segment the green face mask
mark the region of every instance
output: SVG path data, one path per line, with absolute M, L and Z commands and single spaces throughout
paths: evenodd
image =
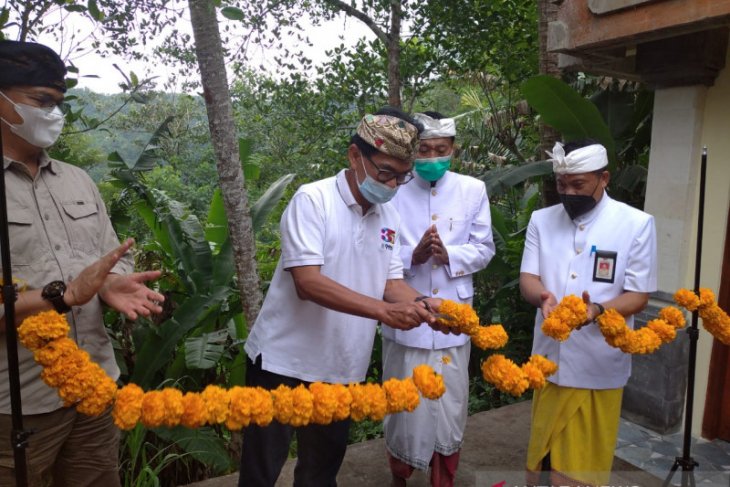
M 451 161 L 451 155 L 432 158 L 416 159 L 414 163 L 415 170 L 420 177 L 427 181 L 433 182 L 441 178 L 450 167 Z

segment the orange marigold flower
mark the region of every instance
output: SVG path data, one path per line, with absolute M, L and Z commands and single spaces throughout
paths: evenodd
M 522 395 L 529 386 L 528 380 L 520 367 L 519 367 L 511 360 L 500 354 L 495 354 L 488 357 L 482 364 L 482 374 L 485 381 L 489 382 L 502 392 L 508 393 L 516 397 Z
M 203 426 L 207 420 L 207 411 L 201 393 L 188 392 L 182 397 L 183 412 L 180 418 L 180 423 L 183 427 L 194 429 Z
M 720 308 L 717 304 L 714 303 L 704 308 L 700 308 L 699 315 L 702 319 L 704 328 L 722 343 L 726 345 L 730 345 L 730 318 L 725 311 Z
M 370 404 L 367 398 L 367 390 L 363 384 L 353 383 L 348 385 L 348 387 L 352 400 L 350 407 L 351 413 L 351 417 L 353 421 L 362 421 L 368 416 Z
M 700 303 L 700 299 L 693 291 L 686 289 L 682 288 L 677 291 L 674 295 L 674 299 L 676 303 L 691 312 L 695 310 L 699 307 Z
M 135 384 L 127 384 L 118 391 L 112 413 L 116 425 L 123 430 L 129 430 L 135 427 L 140 418 L 142 402 L 145 394 L 143 390 Z
M 68 407 L 74 404 L 92 394 L 96 383 L 99 379 L 105 375 L 104 371 L 95 363 L 87 359 L 83 361 L 83 365 L 77 370 L 75 374 L 69 376 L 60 386 L 58 392 L 59 396 L 64 400 L 64 405 Z
M 386 411 L 390 414 L 406 411 L 411 412 L 417 407 L 420 401 L 418 391 L 411 377 L 401 380 L 395 378 L 391 378 L 383 383 L 382 387 L 385 393 L 388 406 Z
M 610 337 L 620 335 L 630 329 L 628 328 L 624 317 L 619 312 L 612 308 L 610 308 L 597 317 L 597 323 L 604 337 Z
M 626 342 L 619 348 L 626 353 L 639 354 L 644 354 L 653 353 L 661 344 L 661 340 L 657 334 L 647 326 L 640 329 L 629 333 Z
M 118 389 L 116 382 L 103 371 L 100 367 L 101 374 L 97 375 L 94 388 L 89 395 L 88 395 L 77 404 L 76 408 L 78 412 L 90 416 L 98 416 L 108 409 L 114 401 Z
M 310 384 L 309 389 L 313 397 L 313 410 L 311 419 L 312 423 L 325 425 L 331 423 L 338 405 L 337 397 L 333 386 L 320 382 Z
M 235 386 L 228 390 L 228 403 L 229 411 L 226 420 L 226 427 L 233 432 L 249 425 L 251 417 L 251 406 L 253 395 L 252 388 Z
M 202 391 L 202 398 L 206 407 L 207 413 L 207 423 L 212 425 L 215 424 L 221 424 L 225 422 L 227 418 L 229 410 L 229 398 L 226 390 L 216 385 L 210 384 Z
M 310 423 L 313 407 L 313 400 L 311 392 L 303 385 L 301 384 L 292 390 L 292 407 L 293 413 L 289 423 L 292 426 L 296 427 L 305 426 Z
M 290 421 L 294 413 L 293 400 L 293 394 L 292 389 L 284 385 L 280 385 L 275 390 L 271 391 L 274 407 L 274 417 L 280 424 L 289 424 Z
M 161 426 L 165 418 L 165 402 L 162 392 L 158 390 L 145 392 L 142 402 L 140 421 L 148 428 L 156 428 Z
M 434 400 L 442 396 L 445 392 L 445 387 L 442 376 L 438 374 L 429 366 L 425 364 L 421 364 L 413 369 L 413 380 L 416 386 L 423 397 Z
M 50 387 L 58 388 L 71 378 L 75 377 L 79 373 L 84 370 L 90 362 L 89 354 L 80 348 L 64 356 L 62 360 L 57 361 L 50 366 L 43 369 L 41 373 L 41 379 Z
M 65 316 L 60 314 L 55 311 L 46 311 L 26 318 L 17 329 L 18 337 L 19 341 L 27 348 L 32 351 L 39 349 L 46 345 L 50 341 L 68 336 L 69 328 Z
M 556 363 L 539 354 L 536 354 L 529 357 L 528 363 L 536 367 L 547 377 L 553 375 L 557 371 L 558 367 Z
M 668 306 L 661 309 L 658 314 L 659 318 L 665 321 L 676 329 L 680 329 L 684 327 L 686 323 L 685 317 L 683 312 L 679 309 L 672 306 Z
M 699 296 L 700 300 L 700 308 L 714 305 L 715 301 L 715 297 L 714 293 L 711 289 L 707 288 L 700 288 L 700 292 Z
M 75 341 L 67 337 L 63 337 L 50 342 L 45 346 L 34 351 L 34 360 L 40 365 L 44 367 L 50 366 L 58 360 L 78 349 L 78 347 Z
M 261 387 L 252 387 L 253 392 L 251 406 L 251 422 L 259 426 L 268 426 L 273 420 L 274 415 L 273 404 L 273 400 L 270 391 L 267 390 Z
M 529 387 L 535 389 L 539 389 L 543 387 L 546 382 L 546 378 L 540 369 L 533 364 L 527 362 L 522 365 L 521 368 L 522 371 L 529 384 Z
M 333 421 L 340 421 L 349 418 L 352 400 L 352 396 L 348 387 L 342 384 L 333 384 L 333 393 L 337 402 L 337 406 L 333 414 Z
M 498 349 L 504 347 L 508 340 L 508 336 L 505 330 L 501 324 L 494 324 L 487 326 L 479 326 L 474 334 L 471 335 L 471 339 L 475 346 L 483 350 L 490 349 Z
M 161 392 L 165 408 L 165 415 L 162 424 L 167 427 L 174 427 L 180 424 L 180 420 L 184 410 L 183 400 L 183 395 L 181 391 L 177 389 L 168 387 L 163 389 Z
M 675 339 L 676 335 L 676 328 L 665 321 L 661 319 L 655 319 L 648 322 L 646 326 L 654 332 L 658 336 L 662 343 L 668 343 Z

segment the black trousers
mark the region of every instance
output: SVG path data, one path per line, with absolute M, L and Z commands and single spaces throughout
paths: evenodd
M 337 474 L 342 463 L 346 449 L 349 431 L 350 419 L 326 425 L 312 425 L 296 428 L 274 421 L 266 427 L 252 425 L 244 429 L 242 454 L 238 487 L 273 487 L 288 456 L 290 442 L 295 431 L 297 436 L 297 461 L 294 473 L 294 487 L 335 487 Z M 266 371 L 261 368 L 261 355 L 254 363 L 247 358 L 246 386 L 258 386 L 271 390 L 282 384 L 293 388 L 301 384 L 310 384 L 295 378 L 280 375 Z

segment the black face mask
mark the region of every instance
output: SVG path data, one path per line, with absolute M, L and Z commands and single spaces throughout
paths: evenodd
M 586 213 L 591 210 L 596 206 L 597 202 L 591 195 L 581 195 L 559 194 L 559 198 L 570 218 L 574 219 Z

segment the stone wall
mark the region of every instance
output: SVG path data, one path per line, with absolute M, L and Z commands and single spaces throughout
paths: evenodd
M 682 427 L 687 383 L 689 344 L 689 338 L 686 329 L 678 331 L 675 341 L 662 345 L 656 353 L 645 355 L 633 355 L 632 360 L 632 375 L 624 391 L 622 410 L 622 416 L 628 420 L 662 434 L 677 432 Z M 646 309 L 635 317 L 635 325 L 637 329 L 643 326 L 650 320 L 656 318 L 660 309 L 668 305 L 674 305 L 671 294 L 658 292 L 652 295 L 650 302 Z M 692 315 L 686 314 L 688 325 Z

